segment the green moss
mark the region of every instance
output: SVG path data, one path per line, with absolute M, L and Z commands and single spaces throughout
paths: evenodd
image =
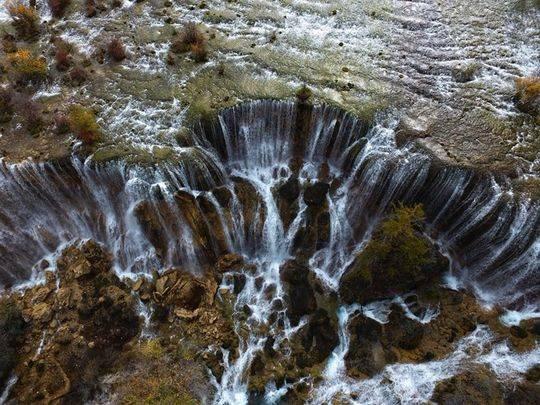
M 188 393 L 180 392 L 172 385 L 166 383 L 162 383 L 152 392 L 145 398 L 139 398 L 134 395 L 126 396 L 121 403 L 129 404 L 152 405 L 197 405 L 201 403 L 200 401 L 196 399 Z
M 149 358 L 156 359 L 162 358 L 166 354 L 158 339 L 150 339 L 140 343 L 139 352 L 144 356 Z

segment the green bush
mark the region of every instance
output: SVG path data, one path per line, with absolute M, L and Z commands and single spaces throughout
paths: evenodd
M 79 140 L 88 145 L 95 143 L 101 139 L 101 131 L 99 126 L 96 121 L 95 115 L 92 110 L 79 105 L 72 105 L 69 111 L 69 125 L 71 130 Z

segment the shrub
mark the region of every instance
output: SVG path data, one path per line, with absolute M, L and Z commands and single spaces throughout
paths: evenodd
M 12 1 L 7 4 L 7 9 L 12 19 L 12 23 L 21 39 L 30 40 L 35 39 L 39 33 L 39 26 L 40 22 L 39 15 L 35 8 L 26 6 L 21 1 Z
M 515 80 L 515 101 L 517 106 L 521 111 L 529 113 L 540 113 L 540 77 L 523 77 Z
M 17 50 L 16 40 L 15 37 L 9 34 L 4 34 L 2 38 L 2 47 L 5 54 L 16 52 Z
M 23 93 L 14 93 L 13 100 L 12 102 L 18 115 L 22 118 L 25 128 L 31 135 L 35 135 L 43 129 L 44 122 L 42 108 L 41 104 L 34 100 L 29 96 Z
M 297 99 L 301 102 L 306 102 L 312 97 L 312 93 L 311 89 L 307 87 L 308 86 L 304 84 L 302 87 L 297 90 L 296 95 Z
M 14 96 L 14 92 L 12 88 L 0 88 L 0 123 L 4 123 L 10 121 L 13 115 L 14 111 L 13 106 Z
M 19 83 L 38 82 L 44 79 L 47 73 L 46 61 L 42 57 L 38 58 L 31 54 L 29 50 L 25 49 L 21 49 L 16 52 L 7 55 L 8 70 L 12 75 L 15 81 Z
M 126 53 L 123 44 L 121 40 L 117 38 L 113 38 L 109 43 L 107 47 L 107 51 L 110 58 L 116 62 L 120 62 L 126 58 Z
M 74 66 L 71 70 L 69 74 L 69 77 L 72 82 L 77 85 L 81 85 L 83 83 L 88 79 L 88 75 L 87 71 L 83 68 L 79 66 Z
M 70 128 L 70 122 L 68 117 L 65 113 L 59 112 L 54 115 L 53 119 L 54 123 L 54 129 L 57 134 L 60 135 L 64 134 L 68 132 Z
M 44 125 L 44 121 L 42 107 L 39 103 L 29 98 L 22 104 L 20 109 L 20 113 L 24 120 L 26 130 L 32 135 L 35 135 L 42 130 Z
M 71 59 L 69 54 L 67 50 L 65 48 L 61 47 L 56 50 L 55 57 L 55 61 L 56 69 L 63 72 L 68 70 L 71 63 Z
M 64 16 L 65 12 L 71 1 L 72 0 L 47 0 L 48 4 L 49 7 L 53 16 L 57 18 L 60 18 Z
M 207 61 L 208 52 L 205 45 L 203 44 L 196 44 L 192 46 L 191 50 L 191 54 L 193 58 L 196 62 L 203 62 Z
M 92 110 L 78 105 L 73 105 L 69 111 L 69 125 L 71 130 L 79 140 L 88 145 L 95 143 L 101 139 L 101 132 L 98 124 L 97 124 L 95 116 Z
M 171 45 L 170 50 L 174 53 L 181 53 L 190 52 L 195 61 L 199 62 L 203 62 L 207 60 L 207 56 L 208 54 L 206 40 L 204 36 L 195 23 L 189 21 L 183 28 L 178 37 Z
M 85 13 L 87 17 L 94 17 L 97 13 L 96 4 L 95 0 L 86 0 L 85 5 Z

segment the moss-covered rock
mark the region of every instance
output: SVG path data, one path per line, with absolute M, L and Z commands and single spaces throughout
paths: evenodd
M 447 262 L 426 237 L 422 235 L 422 225 L 424 217 L 424 213 L 421 206 L 408 207 L 400 205 L 381 223 L 375 232 L 372 239 L 364 249 L 347 269 L 342 277 L 339 290 L 342 299 L 347 303 L 358 302 L 362 303 L 372 300 L 391 297 L 397 294 L 406 292 L 440 275 L 446 268 Z

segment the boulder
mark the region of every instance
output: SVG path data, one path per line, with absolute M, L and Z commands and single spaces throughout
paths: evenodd
M 339 338 L 337 332 L 337 325 L 330 318 L 325 310 L 319 307 L 311 316 L 307 326 L 299 334 L 304 349 L 309 358 L 309 365 L 318 364 L 325 361 L 331 354 L 335 348 L 339 343 Z
M 397 305 L 392 305 L 388 323 L 384 325 L 384 335 L 386 344 L 406 350 L 412 350 L 418 348 L 424 334 L 424 329 L 422 324 L 412 319 L 406 317 L 401 307 Z
M 446 380 L 441 381 L 437 386 L 433 394 L 432 399 L 435 403 L 452 405 L 471 404 L 501 405 L 505 403 L 504 399 L 502 386 L 498 383 L 496 377 L 484 367 L 479 366 L 472 370 L 468 370 L 463 373 Z
M 193 319 L 199 315 L 202 308 L 213 303 L 214 297 L 217 290 L 217 284 L 212 277 L 196 277 L 191 273 L 179 268 L 171 268 L 166 271 L 156 280 L 155 289 L 153 296 L 155 301 L 161 305 L 170 308 L 177 317 L 185 319 Z
M 309 206 L 319 206 L 323 205 L 326 201 L 326 196 L 329 190 L 329 184 L 324 182 L 318 181 L 306 187 L 303 198 L 305 203 Z
M 309 281 L 309 276 L 310 272 L 309 268 L 301 264 L 294 260 L 289 260 L 283 264 L 280 270 L 280 275 L 281 279 L 285 284 L 285 289 L 287 297 L 287 313 L 292 323 L 297 324 L 301 317 L 314 312 L 317 308 L 316 298 L 312 287 Z
M 241 255 L 233 253 L 229 253 L 231 254 L 226 254 L 222 256 L 218 259 L 216 268 L 218 272 L 222 274 L 227 272 L 236 271 L 240 270 L 244 264 L 244 259 Z
M 350 343 L 349 350 L 345 358 L 347 369 L 350 374 L 354 376 L 370 376 L 374 375 L 383 369 L 386 364 L 386 358 L 384 350 L 380 340 L 382 337 L 382 325 L 376 321 L 361 314 L 354 314 L 349 322 L 348 329 L 350 336 Z

